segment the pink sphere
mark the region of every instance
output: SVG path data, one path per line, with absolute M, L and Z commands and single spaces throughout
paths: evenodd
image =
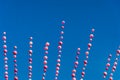
M 62 24 L 65 24 L 65 21 L 63 19 Z
M 48 46 L 51 44 L 48 42 L 47 41 L 45 45 Z
M 3 36 L 3 40 L 6 40 L 6 36 Z

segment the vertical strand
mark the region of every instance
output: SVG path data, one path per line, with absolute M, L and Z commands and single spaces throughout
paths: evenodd
M 71 77 L 72 75 L 72 80 L 76 80 L 76 71 L 78 70 L 76 70 L 78 66 L 79 62 L 78 59 L 79 61 L 80 49 L 81 48 L 78 48 L 76 54 L 76 58 L 75 56 L 76 61 L 74 63 L 74 70 L 73 68 L 72 73 Z
M 108 59 L 107 57 L 107 62 L 105 70 L 103 73 L 103 78 L 105 79 L 108 73 L 109 67 L 110 67 L 110 63 L 112 55 L 113 54 L 109 54 Z
M 48 62 L 47 63 L 48 57 L 49 56 L 47 56 L 50 43 L 48 42 L 46 42 L 44 49 L 45 50 L 44 55 L 44 63 L 43 61 L 44 66 L 43 67 L 43 71 L 44 71 L 42 76 L 42 80 L 45 80 L 45 78 L 48 66 L 47 64 Z
M 29 61 L 28 59 L 29 63 L 28 70 L 29 70 L 28 75 L 28 80 L 32 80 L 32 56 L 33 52 L 32 48 L 33 44 L 33 40 L 32 42 L 33 38 L 32 37 L 28 38 L 30 39 L 29 44 Z
M 62 24 L 61 29 L 62 29 L 60 33 L 60 41 L 58 43 L 58 57 L 56 67 L 56 71 L 54 80 L 58 80 L 59 73 L 60 67 L 61 58 L 62 50 L 63 38 L 64 30 L 63 32 L 64 28 L 65 21 L 62 21 Z
M 18 72 L 17 63 L 17 58 L 16 60 L 18 52 L 17 51 L 17 46 L 14 46 L 13 56 L 14 58 L 13 63 L 14 61 L 14 80 L 18 80 L 18 74 L 17 76 Z
M 112 70 L 109 77 L 109 80 L 113 80 L 113 75 L 117 67 L 117 65 L 120 53 L 120 49 L 119 48 L 116 52 L 116 57 L 112 67 Z
M 3 41 L 3 45 L 4 51 L 3 49 L 4 57 L 4 65 L 5 71 L 4 73 L 5 77 L 4 75 L 5 80 L 8 80 L 8 59 L 7 54 L 8 50 L 7 49 L 6 38 L 7 40 L 6 36 L 6 32 L 3 32 L 3 38 L 2 36 Z
M 92 33 L 90 35 L 90 39 L 88 44 L 88 48 L 86 52 L 85 51 L 86 57 L 86 58 L 83 63 L 84 63 L 84 65 L 82 69 L 81 76 L 80 80 L 84 80 L 85 72 L 85 71 L 88 61 L 89 56 L 88 56 L 91 48 L 92 46 L 92 41 L 94 37 L 94 34 L 93 34 L 95 30 L 96 29 L 92 29 L 91 31 Z

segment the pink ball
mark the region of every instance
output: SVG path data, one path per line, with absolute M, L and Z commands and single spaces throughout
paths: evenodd
M 87 60 L 84 60 L 84 64 L 87 64 L 88 63 Z
M 14 72 L 18 72 L 18 69 L 16 68 L 15 67 Z
M 92 31 L 93 32 L 96 30 L 93 28 Z
M 15 75 L 14 80 L 18 80 L 18 77 L 16 76 Z
M 106 71 L 107 70 L 110 68 L 106 67 Z
M 57 63 L 57 66 L 60 67 L 60 63 Z
M 46 46 L 45 45 L 44 50 L 48 50 L 48 46 Z
M 16 55 L 17 55 L 17 51 L 13 51 L 13 54 Z
M 47 60 L 49 58 L 46 56 L 44 56 L 44 60 Z
M 62 45 L 64 43 L 61 41 L 59 41 L 59 45 Z
M 56 74 L 59 74 L 59 70 L 56 70 Z
M 65 21 L 63 19 L 62 24 L 65 24 Z
M 75 73 L 72 73 L 72 77 L 75 77 L 76 76 Z
M 79 51 L 82 49 L 78 48 L 76 49 Z
M 114 62 L 114 65 L 117 66 L 117 62 Z
M 112 76 L 111 78 L 110 76 L 109 80 L 113 80 Z
M 91 47 L 93 45 L 90 43 L 88 43 L 88 47 Z
M 60 34 L 64 34 L 64 30 L 63 32 L 62 30 Z
M 46 72 L 48 70 L 44 68 L 44 72 Z
M 3 32 L 4 35 L 6 35 L 6 32 Z
M 29 62 L 32 62 L 32 58 L 29 58 Z
M 14 49 L 17 49 L 17 46 L 14 46 Z
M 6 67 L 5 70 L 8 70 L 8 67 Z
M 84 70 L 81 74 L 84 75 L 85 75 L 85 74 Z
M 48 54 L 48 51 L 45 51 L 45 54 Z
M 8 75 L 5 75 L 5 78 L 8 78 Z
M 17 67 L 17 64 L 14 64 L 14 67 Z
M 120 50 L 118 48 L 117 53 L 120 54 Z
M 116 65 L 115 67 L 114 65 L 112 69 L 116 70 Z
M 31 50 L 29 50 L 29 53 L 32 54 L 34 52 Z
M 6 40 L 6 36 L 3 36 L 3 40 Z
M 110 63 L 107 63 L 106 66 L 109 67 L 110 67 Z
M 61 60 L 59 59 L 57 59 L 58 64 Z
M 34 39 L 32 38 L 34 37 L 30 37 L 30 40 Z
M 32 66 L 30 64 L 29 69 L 32 69 Z
M 86 51 L 85 54 L 88 55 L 89 55 L 89 51 Z
M 12 56 L 15 58 L 17 58 L 17 56 L 15 55 Z
M 76 69 L 73 69 L 72 72 L 75 73 L 76 73 Z
M 32 75 L 32 72 L 29 72 L 29 75 Z
M 31 45 L 33 45 L 33 42 L 31 41 L 28 43 Z
M 74 78 L 73 76 L 72 80 L 76 80 L 75 76 Z
M 8 52 L 7 49 L 4 49 L 4 53 L 7 53 Z
M 7 61 L 8 59 L 9 58 L 5 57 L 4 60 Z
M 58 48 L 59 49 L 61 49 L 63 47 L 59 45 Z
M 5 68 L 8 68 L 8 66 L 9 65 L 5 64 Z
M 14 63 L 18 62 L 16 61 L 18 60 L 14 60 Z
M 44 65 L 48 64 L 47 63 L 46 59 L 44 62 Z
M 44 65 L 44 69 L 47 69 L 49 67 L 46 65 Z
M 94 35 L 92 34 L 90 34 L 90 39 L 94 38 Z
M 48 46 L 51 44 L 48 42 L 47 41 L 45 45 Z
M 75 61 L 75 64 L 78 65 L 80 63 L 77 61 Z
M 7 48 L 7 45 L 3 45 L 3 48 Z
M 61 26 L 62 29 L 64 29 L 64 26 Z
M 5 71 L 5 75 L 8 75 L 8 73 L 9 72 Z
M 107 74 L 107 72 L 102 73 L 104 74 L 105 77 Z
M 56 70 L 59 70 L 61 68 L 57 67 L 56 66 Z
M 88 50 L 90 50 L 90 47 L 88 47 Z

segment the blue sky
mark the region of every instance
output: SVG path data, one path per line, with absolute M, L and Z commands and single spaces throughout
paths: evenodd
M 12 80 L 13 78 L 13 56 L 12 54 L 13 46 L 16 45 L 18 46 L 18 67 L 19 71 L 18 76 L 19 76 L 19 80 L 28 80 L 27 77 L 27 72 L 28 72 L 27 68 L 28 64 L 27 61 L 28 57 L 28 53 L 27 53 L 29 45 L 28 44 L 28 37 L 33 36 L 34 45 L 33 50 L 34 50 L 33 57 L 33 80 L 37 80 L 42 78 L 43 68 L 43 64 L 42 64 L 44 52 L 43 48 L 46 41 L 48 41 L 52 44 L 50 45 L 48 57 L 49 55 L 48 66 L 49 66 L 48 71 L 46 76 L 46 80 L 50 80 L 54 79 L 55 73 L 55 68 L 57 56 L 57 47 L 59 39 L 59 30 L 61 25 L 61 21 L 64 20 L 66 21 L 65 28 L 63 51 L 62 57 L 61 60 L 61 67 L 60 71 L 59 80 L 70 80 L 71 78 L 71 72 L 73 68 L 73 62 L 75 61 L 76 49 L 81 46 L 80 62 L 79 67 L 77 71 L 77 78 L 79 79 L 80 77 L 81 69 L 83 65 L 83 60 L 85 59 L 85 55 L 84 52 L 85 52 L 87 48 L 87 44 L 89 40 L 89 35 L 91 28 L 95 27 L 95 37 L 93 41 L 93 46 L 90 53 L 89 57 L 89 61 L 86 72 L 87 72 L 85 76 L 85 80 L 103 80 L 102 78 L 102 74 L 105 69 L 105 66 L 108 55 L 110 52 L 113 55 L 112 62 L 114 61 L 116 49 L 117 49 L 120 43 L 120 14 L 120 1 L 118 0 L 15 0 L 10 0 L 6 1 L 4 0 L 0 0 L 0 28 L 1 38 L 2 36 L 2 32 L 5 31 L 7 32 L 7 38 L 9 65 L 9 79 Z M 1 51 L 0 60 L 0 80 L 4 80 L 3 75 L 4 70 L 3 65 L 3 59 L 2 40 L 0 40 L 0 53 Z M 120 61 L 119 61 L 117 69 L 115 73 L 114 74 L 114 80 L 119 80 L 120 72 L 120 65 Z

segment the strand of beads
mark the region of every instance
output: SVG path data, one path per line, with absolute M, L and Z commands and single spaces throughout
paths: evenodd
M 48 66 L 47 65 L 48 61 L 47 63 L 48 57 L 49 56 L 47 56 L 50 43 L 48 42 L 47 41 L 44 48 L 45 52 L 44 55 L 45 53 L 44 58 L 44 62 L 43 63 L 44 65 L 43 69 L 44 67 L 43 71 L 44 71 L 42 76 L 42 80 L 45 80 L 45 78 Z
M 32 57 L 33 49 L 32 51 L 33 40 L 32 42 L 33 38 L 32 37 L 28 38 L 30 39 L 29 44 L 29 49 L 30 47 L 29 52 L 29 66 L 28 67 L 29 71 L 28 76 L 28 80 L 32 80 Z
M 18 53 L 16 49 L 17 49 L 17 46 L 14 46 L 13 56 L 14 58 L 14 80 L 18 80 L 18 75 L 17 77 L 18 71 L 17 66 L 17 62 L 16 57 L 17 59 L 17 53 Z
M 6 38 L 6 32 L 3 32 L 3 44 L 4 52 L 3 50 L 4 54 L 4 61 L 5 73 L 4 71 L 5 77 L 4 75 L 5 80 L 8 80 L 8 61 L 7 63 L 8 59 L 7 54 L 8 51 L 7 51 Z
M 90 35 L 90 40 L 88 44 L 88 48 L 86 52 L 85 51 L 86 57 L 86 59 L 84 61 L 84 65 L 82 69 L 81 76 L 80 80 L 83 80 L 85 75 L 85 71 L 88 61 L 88 56 L 92 45 L 92 41 L 94 37 L 94 34 L 93 34 L 95 30 L 96 29 L 92 29 L 91 31 L 92 33 Z
M 80 48 L 77 49 L 76 57 L 76 61 L 74 63 L 74 70 L 73 68 L 72 73 L 71 77 L 72 75 L 72 80 L 76 80 L 76 71 L 78 70 L 76 70 L 78 66 L 79 62 L 77 61 L 79 60 Z
M 116 52 L 116 57 L 114 63 L 112 67 L 112 70 L 110 74 L 109 80 L 113 80 L 113 75 L 117 67 L 117 65 L 120 53 L 120 49 L 119 48 Z
M 103 73 L 103 78 L 105 79 L 108 73 L 107 72 L 110 66 L 110 62 L 111 60 L 112 54 L 109 54 L 107 61 L 106 67 L 104 72 Z
M 56 67 L 56 71 L 54 80 L 58 80 L 58 78 L 60 67 L 61 58 L 62 50 L 63 38 L 64 30 L 63 32 L 64 28 L 65 21 L 62 21 L 62 24 L 61 29 L 62 29 L 60 33 L 60 40 L 58 44 L 58 57 Z

